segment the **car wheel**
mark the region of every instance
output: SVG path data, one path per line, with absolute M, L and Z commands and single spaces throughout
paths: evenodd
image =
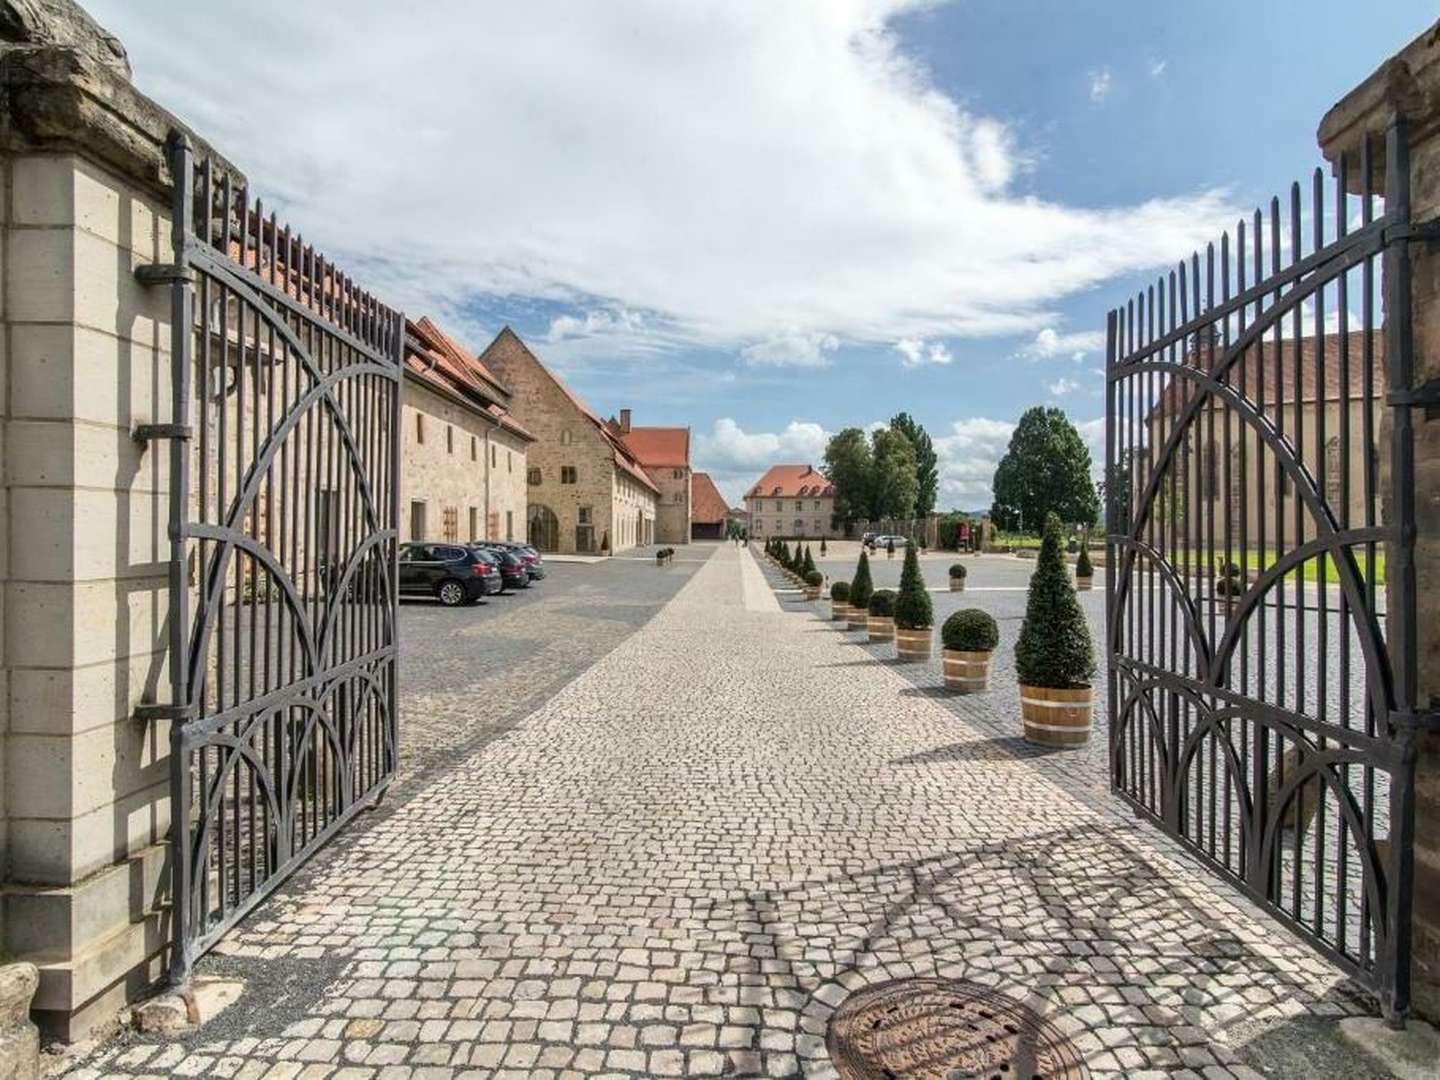
M 448 580 L 440 584 L 437 590 L 437 597 L 444 606 L 458 606 L 463 603 L 466 598 L 466 591 L 458 581 Z

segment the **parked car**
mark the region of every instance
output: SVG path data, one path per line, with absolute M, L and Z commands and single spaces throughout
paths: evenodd
M 454 606 L 477 601 L 487 594 L 500 592 L 503 587 L 503 570 L 495 561 L 484 553 L 457 543 L 445 542 L 412 542 L 401 545 L 398 560 L 399 591 L 403 595 L 433 595 L 445 606 Z
M 863 547 L 873 548 L 875 538 L 877 534 L 873 532 L 866 532 L 862 534 L 860 541 Z
M 542 557 L 539 551 L 530 545 L 511 541 L 487 541 L 485 546 L 509 551 L 518 556 L 525 562 L 528 574 L 531 580 L 542 580 L 546 575 Z
M 904 548 L 908 541 L 904 536 L 888 534 L 866 534 L 868 538 L 862 542 L 872 550 L 886 550 L 892 541 L 897 550 Z
M 521 556 L 505 548 L 489 544 L 474 545 L 472 549 L 486 554 L 498 561 L 498 567 L 504 587 L 513 589 L 528 588 L 530 584 L 530 576 L 527 564 Z

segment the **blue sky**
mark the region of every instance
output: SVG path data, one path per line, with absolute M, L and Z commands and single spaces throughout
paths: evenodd
M 733 501 L 772 460 L 818 460 L 827 433 L 909 411 L 930 430 L 942 452 L 942 506 L 988 506 L 988 480 L 1018 414 L 1037 402 L 1062 405 L 1094 446 L 1101 442 L 1101 330 L 1107 307 L 1319 162 L 1313 134 L 1324 109 L 1435 18 L 1433 1 L 1387 0 L 1383 4 L 1016 0 L 844 0 L 670 4 L 660 0 L 484 6 L 440 0 L 423 27 L 396 21 L 382 4 L 353 3 L 341 24 L 307 4 L 97 0 L 87 6 L 128 45 L 138 85 L 210 137 L 291 220 L 407 312 L 434 314 L 477 348 L 508 322 L 604 414 L 631 407 L 637 423 L 690 425 L 696 458 Z M 227 8 L 245 12 L 235 50 L 190 51 L 179 45 L 211 34 Z

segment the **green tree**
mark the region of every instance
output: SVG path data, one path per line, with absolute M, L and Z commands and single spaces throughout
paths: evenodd
M 870 519 L 909 517 L 914 511 L 918 486 L 915 448 L 903 432 L 892 428 L 881 428 L 873 432 L 871 449 L 872 469 L 870 487 Z
M 1094 673 L 1093 649 L 1087 624 L 1070 582 L 1062 553 L 1063 531 L 1060 519 L 1053 511 L 1045 519 L 1042 542 L 1035 569 L 1029 584 L 1026 612 L 1015 648 L 1017 678 L 1021 684 L 1042 688 L 1065 689 L 1088 685 Z
M 895 609 L 896 625 L 903 629 L 923 629 L 933 625 L 933 607 L 920 570 L 915 544 L 907 544 Z
M 1006 453 L 996 469 L 993 483 L 994 499 L 991 516 L 999 528 L 1012 531 L 1038 527 L 1051 512 L 1057 514 L 1064 523 L 1094 525 L 1099 514 L 1099 501 L 1090 474 L 1090 455 L 1077 430 L 1059 408 L 1037 406 L 1027 410 L 1018 423 Z
M 902 432 L 910 442 L 915 451 L 917 487 L 913 513 L 919 517 L 925 517 L 935 509 L 938 492 L 938 458 L 931 439 L 925 429 L 907 413 L 901 412 L 891 420 L 890 425 L 892 429 Z
M 861 428 L 851 427 L 842 430 L 830 439 L 824 455 L 824 473 L 835 489 L 834 518 L 837 523 L 847 529 L 857 521 L 867 518 L 870 514 L 872 470 L 871 448 Z
M 868 608 L 869 599 L 873 591 L 873 587 L 866 553 L 862 550 L 858 560 L 856 572 L 850 584 L 850 603 L 854 606 L 860 608 Z
M 817 569 L 811 553 L 809 545 L 805 545 L 801 571 L 802 575 L 807 575 Z

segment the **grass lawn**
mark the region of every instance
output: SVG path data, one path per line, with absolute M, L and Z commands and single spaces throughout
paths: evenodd
M 1255 550 L 1247 551 L 1242 562 L 1240 551 L 1232 549 L 1228 560 L 1243 567 L 1247 575 L 1259 573 L 1271 566 L 1278 560 L 1279 554 L 1274 548 L 1263 552 Z M 1326 584 L 1339 584 L 1339 573 L 1333 558 L 1310 558 L 1299 568 L 1305 582 L 1316 582 L 1319 577 L 1323 563 Z M 1385 584 L 1386 559 L 1383 547 L 1378 547 L 1375 556 L 1375 585 L 1382 588 Z M 1363 549 L 1356 549 L 1354 553 L 1361 580 L 1365 580 L 1367 572 L 1367 558 Z M 1187 552 L 1180 552 L 1179 567 L 1183 573 L 1193 572 L 1187 565 Z M 1214 563 L 1223 562 L 1226 556 L 1222 548 L 1214 553 Z M 1292 584 L 1296 578 L 1293 569 L 1287 580 Z M 1204 553 L 1196 552 L 1198 558 L 1205 559 Z

